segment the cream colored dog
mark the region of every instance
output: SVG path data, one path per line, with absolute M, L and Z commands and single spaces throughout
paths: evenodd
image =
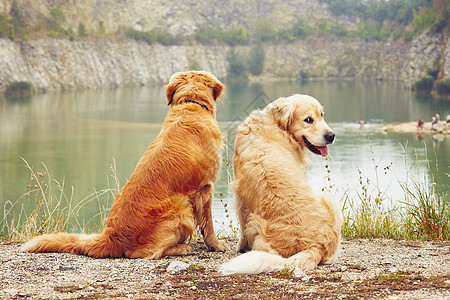
M 335 203 L 325 195 L 315 195 L 307 183 L 305 176 L 305 166 L 307 162 L 305 148 L 324 157 L 328 155 L 327 145 L 333 143 L 335 135 L 324 121 L 322 105 L 314 98 L 306 95 L 295 95 L 285 98 L 281 98 L 268 105 L 264 110 L 255 111 L 239 126 L 236 138 L 234 161 L 234 169 L 235 181 L 233 185 L 236 196 L 236 205 L 241 228 L 241 236 L 238 248 L 240 252 L 252 251 L 235 258 L 221 267 L 223 274 L 253 274 L 281 269 L 286 267 L 307 270 L 313 269 L 320 263 L 327 261 L 337 253 L 340 243 L 340 235 L 342 220 L 341 212 Z

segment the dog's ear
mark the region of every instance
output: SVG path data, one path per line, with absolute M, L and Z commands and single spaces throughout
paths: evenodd
M 166 88 L 167 104 L 168 106 L 172 104 L 173 102 L 173 98 L 175 94 L 175 93 L 182 82 L 183 83 L 185 80 L 185 74 L 184 74 L 180 72 L 178 73 L 176 73 L 171 77 L 170 82 L 167 86 Z
M 224 86 L 221 82 L 217 81 L 215 86 L 213 87 L 212 92 L 214 100 L 217 100 L 221 94 L 224 88 Z
M 173 100 L 173 97 L 175 93 L 177 88 L 177 84 L 172 82 L 168 84 L 166 88 L 167 104 L 168 106 L 172 104 Z
M 285 131 L 289 131 L 292 125 L 293 119 L 293 115 L 295 107 L 294 104 L 290 103 L 286 104 L 287 103 L 279 104 L 272 103 L 269 108 L 268 112 L 277 123 L 280 128 Z

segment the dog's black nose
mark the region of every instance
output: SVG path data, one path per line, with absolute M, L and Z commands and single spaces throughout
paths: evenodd
M 331 144 L 334 141 L 335 135 L 334 133 L 330 131 L 331 132 L 326 132 L 324 136 L 324 137 L 327 142 L 327 143 Z

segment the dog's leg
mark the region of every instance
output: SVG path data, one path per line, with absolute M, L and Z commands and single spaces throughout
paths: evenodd
M 238 213 L 239 222 L 241 231 L 241 235 L 240 240 L 237 247 L 237 251 L 243 253 L 251 250 L 251 248 L 248 237 L 248 233 L 246 229 L 247 228 L 248 218 L 249 212 L 246 206 L 243 202 L 241 198 L 238 196 L 236 196 L 236 210 Z
M 214 231 L 213 224 L 211 208 L 212 203 L 213 189 L 213 185 L 209 184 L 204 186 L 197 191 L 195 195 L 194 212 L 195 220 L 200 229 L 204 239 L 204 241 L 209 250 L 216 251 L 225 251 L 225 241 L 219 241 L 216 236 Z
M 165 256 L 172 256 L 185 255 L 192 251 L 192 247 L 186 244 L 178 244 L 173 247 L 165 250 L 163 254 L 162 253 L 163 258 Z
M 296 267 L 301 269 L 302 270 L 312 270 L 317 267 L 317 265 L 321 262 L 322 258 L 322 252 L 319 248 L 315 247 L 313 247 L 306 250 L 300 252 L 292 256 L 288 259 L 289 263 L 292 267 Z

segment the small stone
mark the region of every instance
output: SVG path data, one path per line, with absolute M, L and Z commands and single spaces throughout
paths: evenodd
M 298 278 L 301 277 L 305 277 L 306 275 L 306 273 L 302 270 L 299 268 L 295 268 L 293 272 L 293 275 Z
M 18 294 L 18 290 L 14 289 L 10 288 L 12 289 L 4 289 L 3 292 L 8 294 L 14 296 Z
M 445 282 L 444 280 L 444 283 L 450 285 L 450 280 L 446 280 Z
M 188 269 L 190 265 L 187 263 L 186 263 L 179 261 L 174 261 L 169 264 L 169 265 L 166 269 L 167 272 L 177 272 Z

